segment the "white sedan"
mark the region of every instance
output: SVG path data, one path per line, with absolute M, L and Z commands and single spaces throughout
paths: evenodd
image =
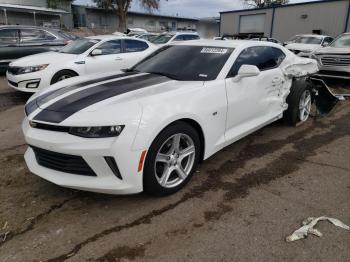
M 57 84 L 34 95 L 25 106 L 26 115 L 22 126 L 26 142 L 29 146 L 25 154 L 25 160 L 31 172 L 60 186 L 91 191 L 115 194 L 129 194 L 143 191 L 155 195 L 166 195 L 178 191 L 189 181 L 199 162 L 208 158 L 226 146 L 270 123 L 284 117 L 292 124 L 306 121 L 309 115 L 312 98 L 312 88 L 303 78 L 295 79 L 317 71 L 317 64 L 314 60 L 299 58 L 282 46 L 268 42 L 200 40 L 175 44 L 163 47 L 124 73 L 85 79 L 74 78 Z
M 312 34 L 310 35 L 297 35 L 295 36 L 290 40 L 284 43 L 284 46 L 291 51 L 297 55 L 301 57 L 304 57 L 309 58 L 314 51 L 322 47 L 327 46 L 333 41 L 333 38 L 329 36 Z
M 7 74 L 8 85 L 17 90 L 25 92 L 36 92 L 43 88 L 65 79 L 72 77 L 84 75 L 119 71 L 133 65 L 157 49 L 155 45 L 141 39 L 137 39 L 117 36 L 104 35 L 102 36 L 95 36 L 77 40 L 56 52 L 49 52 L 28 56 L 17 60 L 11 63 L 8 69 Z

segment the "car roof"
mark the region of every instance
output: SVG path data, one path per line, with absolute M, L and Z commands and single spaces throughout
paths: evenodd
M 26 29 L 42 29 L 50 31 L 60 31 L 60 29 L 58 28 L 41 27 L 39 26 L 22 25 L 0 25 L 0 29 L 12 28 L 21 29 L 21 28 Z
M 257 46 L 255 45 L 264 46 L 269 46 L 280 47 L 280 45 L 275 44 L 271 42 L 260 41 L 248 40 L 228 40 L 222 41 L 207 39 L 209 40 L 202 39 L 200 40 L 191 40 L 189 41 L 172 43 L 171 45 L 184 45 L 189 46 L 187 45 L 196 46 L 202 46 L 215 47 L 232 48 L 236 48 L 242 46 Z
M 327 35 L 323 35 L 311 34 L 299 34 L 295 36 L 310 37 L 320 38 L 331 37 Z
M 144 40 L 132 37 L 117 35 L 98 35 L 94 36 L 91 36 L 85 37 L 89 39 L 101 40 L 118 39 L 130 39 L 142 41 L 146 41 Z

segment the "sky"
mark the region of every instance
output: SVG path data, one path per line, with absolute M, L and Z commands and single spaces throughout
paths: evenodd
M 241 0 L 172 0 L 164 1 L 166 0 L 161 0 L 160 6 L 160 10 L 154 13 L 159 13 L 165 15 L 175 15 L 186 17 L 200 18 L 201 17 L 210 17 L 219 16 L 219 12 L 222 11 L 241 9 L 245 8 Z M 138 0 L 133 0 L 131 8 L 132 11 L 146 12 L 139 4 Z M 86 4 L 93 5 L 93 0 L 75 0 L 73 4 Z M 291 3 L 304 2 L 311 1 L 309 0 L 290 0 Z

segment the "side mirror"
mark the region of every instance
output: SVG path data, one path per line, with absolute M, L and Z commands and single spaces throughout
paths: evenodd
M 91 52 L 91 56 L 97 56 L 102 55 L 102 50 L 100 49 L 95 49 Z
M 252 65 L 242 65 L 239 70 L 236 77 L 235 76 L 236 81 L 238 81 L 243 78 L 257 76 L 260 74 L 260 70 L 256 66 Z

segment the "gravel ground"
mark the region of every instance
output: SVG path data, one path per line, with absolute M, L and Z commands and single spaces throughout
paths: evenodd
M 142 194 L 130 196 L 112 196 L 82 192 L 61 188 L 29 173 L 23 160 L 23 154 L 26 148 L 19 126 L 23 117 L 23 103 L 29 97 L 6 88 L 4 80 L 0 80 L 0 235 L 0 261 L 217 261 L 350 261 L 350 233 L 324 222 L 317 226 L 325 236 L 318 238 L 313 236 L 293 243 L 285 243 L 285 237 L 299 227 L 302 220 L 310 216 L 329 215 L 350 224 L 350 101 L 341 102 L 327 118 L 312 119 L 296 128 L 287 127 L 281 123 L 275 123 L 226 148 L 201 165 L 190 183 L 180 193 L 164 198 L 152 198 Z

